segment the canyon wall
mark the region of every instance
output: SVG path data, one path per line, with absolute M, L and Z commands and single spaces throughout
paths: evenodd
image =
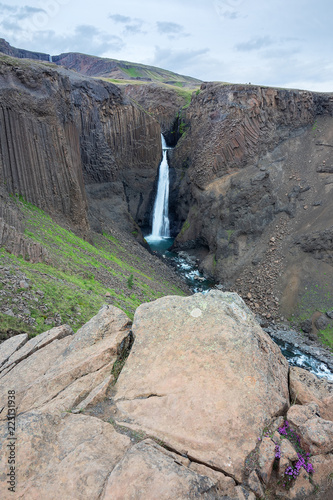
M 0 175 L 1 183 L 8 193 L 21 196 L 49 213 L 61 215 L 84 232 L 88 227 L 88 214 L 93 227 L 100 230 L 108 224 L 118 223 L 128 230 L 138 230 L 137 221 L 141 224 L 152 202 L 151 198 L 161 157 L 160 126 L 154 119 L 127 100 L 118 88 L 110 83 L 90 79 L 52 65 L 3 57 L 0 68 Z
M 302 309 L 315 308 L 330 300 L 333 292 L 332 244 L 333 208 L 332 192 L 333 184 L 333 95 L 303 91 L 211 83 L 202 85 L 199 93 L 193 94 L 191 105 L 183 111 L 184 133 L 170 158 L 170 165 L 175 174 L 170 197 L 175 212 L 181 229 L 176 239 L 175 248 L 192 250 L 200 259 L 203 271 L 239 292 L 253 308 L 270 316 L 289 315 L 302 303 Z
M 163 133 L 169 146 L 175 146 L 179 138 L 179 134 L 177 130 L 180 117 L 181 111 L 187 105 L 191 94 L 191 90 L 183 91 L 185 90 L 165 86 L 159 84 L 154 83 L 150 84 L 129 84 L 123 87 L 123 92 L 135 103 L 141 106 L 159 122 Z
M 23 49 L 16 48 L 11 46 L 5 39 L 1 38 L 0 39 L 0 52 L 1 52 L 9 56 L 10 56 L 18 58 L 26 58 L 43 61 L 49 61 L 50 55 L 45 53 L 35 52 L 34 52 Z
M 170 144 L 180 138 L 174 151 L 169 151 L 170 177 L 170 213 L 176 248 L 191 251 L 199 258 L 202 270 L 246 298 L 249 305 L 269 317 L 287 316 L 299 309 L 309 314 L 321 307 L 332 308 L 333 284 L 332 260 L 333 256 L 333 177 L 333 95 L 293 90 L 213 83 L 202 84 L 200 90 L 192 93 L 190 106 L 179 92 L 153 84 L 119 88 L 110 83 L 83 76 L 52 64 L 2 56 L 0 71 L 0 184 L 8 194 L 19 195 L 53 215 L 58 215 L 85 234 L 90 226 L 99 232 L 115 224 L 142 239 L 139 227 L 149 227 L 161 153 L 160 130 L 165 133 Z

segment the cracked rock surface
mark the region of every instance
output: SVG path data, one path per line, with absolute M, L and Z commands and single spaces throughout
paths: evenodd
M 27 500 L 47 499 L 56 500 L 108 500 L 125 499 L 152 500 L 161 499 L 254 500 L 264 493 L 269 500 L 276 498 L 274 489 L 276 474 L 273 467 L 275 444 L 269 437 L 260 440 L 267 425 L 274 421 L 274 430 L 282 424 L 289 406 L 288 365 L 278 348 L 258 325 L 249 309 L 236 294 L 213 291 L 206 295 L 197 294 L 189 298 L 167 297 L 138 307 L 132 327 L 125 313 L 112 306 L 104 306 L 97 315 L 75 333 L 66 325 L 54 328 L 30 340 L 24 335 L 5 341 L 0 347 L 0 497 L 6 500 L 14 497 L 7 486 L 9 430 L 7 420 L 9 412 L 8 391 L 15 391 L 16 425 L 15 431 L 17 474 L 15 498 Z M 324 447 L 317 449 L 313 461 L 315 472 L 310 484 L 303 473 L 290 491 L 281 497 L 317 500 L 324 497 L 329 490 L 332 459 L 331 439 L 327 439 Z M 260 464 L 265 441 L 270 443 L 269 472 L 265 482 Z M 321 399 L 315 381 L 308 382 L 299 377 L 298 384 L 308 384 L 307 398 L 311 398 L 309 387 Z M 307 405 L 297 405 L 291 412 L 307 416 Z M 316 422 L 330 429 L 332 423 L 315 416 Z M 331 394 L 331 387 L 325 384 L 323 395 Z M 301 496 L 305 483 L 309 497 Z M 288 464 L 293 462 L 292 454 L 288 452 Z M 320 409 L 316 404 L 310 404 L 311 408 Z
M 265 422 L 284 411 L 289 405 L 288 376 L 288 364 L 279 349 L 261 329 L 244 303 L 236 294 L 213 291 L 206 295 L 197 294 L 186 299 L 166 297 L 152 303 L 142 305 L 137 309 L 133 326 L 135 341 L 131 354 L 118 380 L 115 400 L 119 411 L 119 420 L 132 428 L 140 428 L 156 436 L 170 446 L 202 463 L 208 464 L 241 482 L 244 459 L 254 447 Z

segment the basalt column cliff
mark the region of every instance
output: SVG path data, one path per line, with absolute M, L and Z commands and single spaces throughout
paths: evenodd
M 199 256 L 203 270 L 239 292 L 254 308 L 270 315 L 283 314 L 287 317 L 298 307 L 304 310 L 310 307 L 314 310 L 325 302 L 325 307 L 331 307 L 330 298 L 333 293 L 333 271 L 332 267 L 333 237 L 333 178 L 333 98 L 331 94 L 317 94 L 313 92 L 210 83 L 202 85 L 200 91 L 193 94 L 190 106 L 182 111 L 184 132 L 169 162 L 177 174 L 172 189 L 179 201 L 175 209 L 182 228 L 175 242 L 177 248 L 190 249 Z
M 138 229 L 137 223 L 142 224 L 152 195 L 157 169 L 161 158 L 160 131 L 159 124 L 145 112 L 136 107 L 126 99 L 118 88 L 110 83 L 94 80 L 45 63 L 18 60 L 2 56 L 0 71 L 0 132 L 1 138 L 0 173 L 2 187 L 10 194 L 23 196 L 26 200 L 54 215 L 58 214 L 85 232 L 88 227 L 88 218 L 94 229 L 102 230 L 107 224 L 117 223 L 130 232 Z

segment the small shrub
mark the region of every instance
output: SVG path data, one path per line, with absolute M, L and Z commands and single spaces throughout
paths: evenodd
M 132 289 L 134 280 L 133 275 L 134 274 L 131 274 L 127 281 L 127 285 L 129 289 Z

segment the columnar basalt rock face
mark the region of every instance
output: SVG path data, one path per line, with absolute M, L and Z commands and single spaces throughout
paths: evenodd
M 117 87 L 109 83 L 85 78 L 62 69 L 57 70 L 52 66 L 6 58 L 1 64 L 0 77 L 0 113 L 1 133 L 0 177 L 8 193 L 21 195 L 28 201 L 49 212 L 62 214 L 73 224 L 84 230 L 88 228 L 87 209 L 98 227 L 102 220 L 105 224 L 120 223 L 127 229 L 133 229 L 136 220 L 141 223 L 148 210 L 161 156 L 160 127 L 154 119 L 128 102 Z M 98 195 L 101 187 L 104 196 Z
M 129 230 L 134 229 L 134 222 L 143 225 L 153 203 L 153 193 L 157 175 L 158 166 L 162 156 L 159 124 L 151 117 L 125 99 L 118 88 L 110 84 L 92 81 L 87 86 L 87 95 L 82 90 L 82 83 L 74 92 L 77 114 L 77 121 L 80 125 L 80 141 L 84 181 L 89 201 L 89 207 L 97 219 L 102 220 L 107 223 L 116 222 L 124 228 Z
M 184 158 L 183 150 L 191 143 L 191 149 L 189 155 L 190 168 L 188 173 L 190 181 L 201 189 L 211 181 L 228 173 L 234 169 L 257 163 L 261 155 L 291 135 L 291 129 L 306 127 L 309 123 L 313 123 L 317 110 L 316 98 L 312 92 L 284 90 L 248 86 L 207 83 L 202 85 L 199 94 L 194 97 L 191 104 L 186 113 L 185 118 L 191 125 L 190 133 L 183 140 L 177 149 Z
M 28 201 L 49 212 L 62 213 L 83 229 L 87 228 L 86 209 L 86 199 L 83 182 L 79 144 L 79 135 L 71 123 L 68 103 L 69 93 L 69 81 L 53 71 L 33 66 L 23 68 L 2 63 L 0 79 L 0 140 L 1 144 L 0 173 L 2 183 L 8 193 L 21 195 Z M 63 113 L 68 113 L 68 119 Z
M 202 269 L 245 297 L 249 294 L 261 313 L 281 316 L 281 312 L 287 316 L 294 312 L 309 284 L 320 278 L 319 290 L 323 290 L 325 273 L 333 276 L 331 240 L 328 229 L 332 226 L 333 203 L 331 193 L 332 183 L 330 167 L 333 163 L 333 95 L 302 91 L 211 83 L 202 85 L 199 93 L 192 96 L 191 104 L 184 114 L 185 131 L 168 162 L 177 174 L 170 195 L 180 200 L 175 210 L 182 226 L 175 243 L 177 248 L 188 249 L 204 248 L 205 253 L 199 254 Z M 268 281 L 274 297 L 280 302 L 280 306 L 265 293 Z M 300 269 L 302 261 L 309 263 Z M 322 293 L 318 303 L 324 298 Z
M 152 84 L 132 85 L 127 85 L 123 87 L 123 93 L 140 105 L 160 123 L 163 134 L 164 134 L 169 145 L 175 145 L 178 138 L 176 130 L 174 130 L 180 110 L 187 104 L 187 102 L 183 94 L 179 93 L 177 88 L 168 88 L 164 86 L 153 83 Z

